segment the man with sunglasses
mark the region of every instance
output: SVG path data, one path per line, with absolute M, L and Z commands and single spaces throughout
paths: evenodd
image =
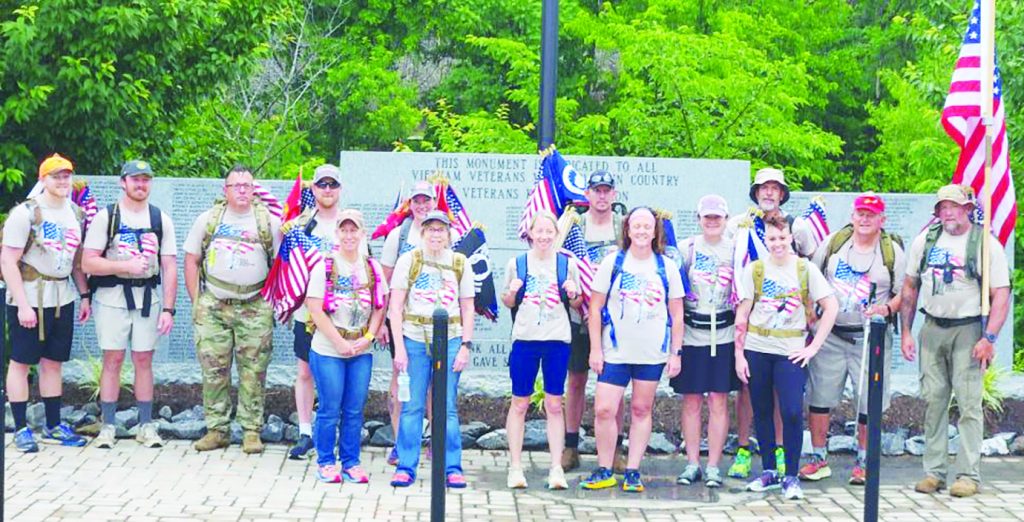
M 198 216 L 184 243 L 186 288 L 193 305 L 193 318 L 196 353 L 202 368 L 204 409 L 208 433 L 193 446 L 198 451 L 208 451 L 229 446 L 231 367 L 233 359 L 238 361 L 239 384 L 237 418 L 244 432 L 242 450 L 246 453 L 261 453 L 264 448 L 259 436 L 263 425 L 265 377 L 272 351 L 272 334 L 274 323 L 271 305 L 259 295 L 269 271 L 271 261 L 281 242 L 280 222 L 254 194 L 254 178 L 249 168 L 238 164 L 225 175 L 224 201 L 218 200 L 210 210 Z
M 315 169 L 313 178 L 312 191 L 316 203 L 314 208 L 307 209 L 294 219 L 284 224 L 282 234 L 297 227 L 301 228 L 326 258 L 337 249 L 335 232 L 338 226 L 339 206 L 341 192 L 340 169 L 332 164 L 324 164 Z M 314 400 L 314 386 L 312 374 L 309 365 L 309 355 L 312 338 L 312 324 L 309 320 L 309 313 L 303 303 L 293 315 L 294 353 L 297 359 L 297 373 L 294 388 L 295 401 L 300 435 L 295 445 L 289 450 L 288 457 L 293 460 L 306 459 L 314 447 L 312 436 L 312 412 Z

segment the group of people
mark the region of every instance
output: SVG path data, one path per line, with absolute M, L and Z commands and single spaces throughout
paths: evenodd
M 621 486 L 624 491 L 644 491 L 641 466 L 651 433 L 656 390 L 663 375 L 682 400 L 681 424 L 687 460 L 676 482 L 722 486 L 722 455 L 730 425 L 729 396 L 734 391 L 739 450 L 725 476 L 750 479 L 753 454 L 761 455 L 761 472 L 746 485 L 751 492 L 781 489 L 787 499 L 803 498 L 800 481 L 831 477 L 826 444 L 831 409 L 839 405 L 849 380 L 857 407 L 859 452 L 849 482 L 864 484 L 867 410 L 864 338 L 869 317 L 886 318 L 885 350 L 890 351 L 897 313 L 902 320 L 900 350 L 908 361 L 919 357 L 911 331 L 919 307 L 925 317 L 920 339 L 922 397 L 926 400 L 924 477 L 915 488 L 929 494 L 945 487 L 949 394 L 957 394 L 961 440 L 953 496 L 970 496 L 978 491 L 982 433 L 981 382 L 1009 308 L 1008 263 L 997 241 L 970 220 L 975 204 L 971 189 L 951 184 L 938 191 L 934 220 L 905 251 L 898 236 L 885 232 L 885 200 L 872 192 L 856 197 L 848 225 L 817 242 L 807 223 L 781 210 L 791 194 L 781 171 L 769 168 L 757 172 L 749 194 L 756 207 L 733 217 L 723 197 L 706 194 L 696 205 L 700 233 L 669 249 L 660 213 L 645 206 L 617 213 L 615 176 L 600 170 L 589 177 L 580 225 L 595 272 L 584 274 L 579 261 L 561 251 L 565 225 L 553 213 L 537 211 L 528 227 L 529 250 L 509 260 L 499 295 L 513 317 L 509 363 L 512 397 L 507 418 L 510 488 L 528 487 L 521 459 L 525 421 L 538 374 L 542 376 L 551 465 L 546 487 L 567 489 L 566 472 L 580 467 L 579 446 L 590 371 L 598 376 L 593 408 L 598 467 L 579 483 L 587 490 Z M 288 456 L 299 460 L 315 452 L 319 481 L 368 483 L 360 461 L 360 440 L 372 369 L 372 343 L 390 346 L 393 371 L 389 409 L 396 442 L 388 461 L 396 466 L 390 484 L 402 488 L 415 483 L 421 449 L 432 372 L 432 313 L 442 307 L 448 314 L 445 464 L 448 487 L 465 488 L 457 403 L 458 383 L 473 350 L 475 281 L 466 257 L 451 248 L 455 237 L 448 213 L 437 210 L 435 187 L 420 181 L 410 194 L 410 216 L 386 236 L 380 258 L 371 257 L 362 213 L 341 206 L 341 170 L 331 164 L 316 168 L 311 185 L 316 204 L 282 225 L 256 194 L 252 171 L 239 165 L 226 172 L 222 198 L 195 220 L 184 242 L 185 285 L 192 303 L 195 347 L 202 370 L 206 434 L 193 445 L 200 452 L 229 446 L 231 366 L 237 360 L 239 380 L 236 419 L 243 429 L 242 451 L 260 453 L 266 372 L 272 352 L 273 308 L 260 294 L 285 233 L 299 229 L 323 256 L 312 268 L 303 306 L 293 314 L 297 366 L 295 397 L 300 436 Z M 3 227 L 2 276 L 7 285 L 12 349 L 6 378 L 19 451 L 38 451 L 36 436 L 27 425 L 28 372 L 37 363 L 46 420 L 39 441 L 79 447 L 88 442 L 61 421 L 61 364 L 70 358 L 77 292 L 79 323 L 94 317 L 103 363 L 100 391 L 102 428 L 92 444 L 105 449 L 115 445 L 115 414 L 125 350 L 131 350 L 139 417 L 136 441 L 151 448 L 164 444 L 152 419 L 153 389 L 152 356 L 159 338 L 173 328 L 177 284 L 175 231 L 170 218 L 148 202 L 154 171 L 146 161 L 128 161 L 121 170 L 122 197 L 98 212 L 87 229 L 82 211 L 69 199 L 74 169 L 69 160 L 54 154 L 39 165 L 40 192 L 13 209 Z M 981 318 L 981 270 L 989 271 L 991 309 L 985 325 Z M 749 237 L 763 254 L 737 270 L 735 249 L 747 250 Z M 814 451 L 801 468 L 805 402 Z M 701 469 L 702 405 L 708 403 L 708 460 Z M 624 449 L 626 387 L 630 385 L 628 451 Z M 991 243 L 989 266 L 981 266 L 981 240 Z

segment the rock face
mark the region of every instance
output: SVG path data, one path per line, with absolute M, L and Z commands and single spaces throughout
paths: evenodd
M 498 429 L 482 436 L 476 440 L 476 445 L 482 449 L 489 450 L 507 450 L 508 446 L 507 433 L 505 429 Z

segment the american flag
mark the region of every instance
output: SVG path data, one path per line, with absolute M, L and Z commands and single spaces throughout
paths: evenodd
M 555 307 L 561 303 L 561 296 L 556 282 L 547 281 L 547 284 L 543 284 L 541 280 L 532 275 L 528 275 L 525 285 L 524 301 L 535 305 L 550 309 Z
M 284 209 L 280 201 L 268 190 L 258 183 L 254 183 L 253 195 L 259 198 L 267 207 L 271 215 L 279 219 L 282 217 Z
M 547 210 L 559 218 L 567 205 L 572 201 L 585 201 L 585 198 L 577 180 L 580 176 L 568 161 L 564 159 L 559 152 L 553 148 L 543 152 L 544 156 L 535 178 L 535 186 L 531 191 L 527 201 L 517 230 L 520 238 L 526 239 L 529 225 L 535 213 L 540 210 Z
M 255 237 L 250 233 L 232 225 L 221 223 L 216 228 L 213 235 L 214 238 L 211 244 L 214 248 L 235 253 L 246 253 L 253 252 L 256 247 L 254 243 L 239 240 L 245 238 L 250 238 Z
M 981 47 L 980 3 L 975 2 L 957 62 L 953 72 L 951 83 L 942 113 L 941 120 L 946 132 L 962 148 L 952 182 L 972 186 L 977 194 L 981 194 L 984 183 L 985 152 L 985 127 L 982 123 L 982 82 L 985 74 L 982 68 Z M 997 65 L 994 71 L 993 103 L 994 137 L 992 145 L 992 204 L 994 211 L 991 216 L 993 231 L 1004 246 L 1014 229 L 1017 211 L 1009 157 L 1009 142 L 1006 131 L 1005 109 L 1002 103 L 1002 85 L 1000 72 Z
M 98 211 L 97 202 L 88 185 L 88 183 L 82 180 L 77 180 L 73 182 L 72 201 L 82 209 L 85 217 L 85 225 L 87 229 Z
M 806 221 L 810 227 L 814 235 L 816 245 L 820 245 L 824 239 L 830 232 L 827 222 L 827 218 L 823 199 L 819 196 L 812 199 L 808 207 L 800 218 Z
M 443 187 L 444 195 L 443 199 L 438 196 L 438 201 L 444 201 L 447 213 L 452 220 L 452 228 L 461 240 L 472 227 L 472 223 L 465 209 L 452 186 L 446 183 L 438 187 Z
M 845 260 L 839 259 L 837 265 L 834 275 L 833 284 L 837 291 L 844 295 L 856 297 L 862 304 L 866 304 L 870 294 L 871 282 L 864 272 L 855 271 Z
M 765 279 L 762 285 L 762 291 L 761 302 L 773 307 L 777 313 L 785 312 L 792 314 L 800 307 L 801 303 L 799 296 L 799 289 L 793 289 L 787 290 L 781 287 L 776 281 L 769 279 Z
M 593 279 L 596 272 L 596 265 L 600 260 L 596 259 L 597 255 L 596 250 L 587 248 L 580 225 L 576 222 L 569 229 L 562 246 L 562 252 L 570 256 L 570 260 L 574 262 L 579 273 L 580 285 L 584 298 L 583 310 L 587 310 L 587 306 L 592 292 Z
M 260 294 L 273 304 L 275 315 L 280 323 L 286 323 L 293 312 L 299 307 L 308 287 L 312 270 L 316 264 L 324 262 L 324 258 L 312 240 L 300 229 L 293 229 L 283 236 L 279 251 L 278 257 L 281 261 L 280 270 L 272 286 L 265 285 Z
M 70 245 L 66 244 L 66 239 L 70 239 L 66 233 L 71 231 L 56 223 L 48 221 L 44 221 L 41 225 L 42 244 L 57 253 L 63 253 L 65 249 L 73 252 L 75 250 Z
M 927 256 L 927 265 L 932 268 L 932 275 L 938 277 L 942 277 L 946 268 L 949 268 L 954 277 L 964 277 L 964 260 L 958 256 L 952 255 L 950 251 L 946 249 L 938 247 L 932 247 Z

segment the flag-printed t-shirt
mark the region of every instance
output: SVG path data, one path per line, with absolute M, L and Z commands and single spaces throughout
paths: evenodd
M 608 295 L 607 307 L 611 320 L 614 325 L 617 347 L 612 346 L 610 325 L 604 325 L 602 343 L 605 362 L 617 364 L 658 364 L 667 362 L 671 351 L 668 327 L 668 299 L 683 298 L 685 293 L 677 264 L 667 256 L 663 256 L 668 285 L 667 293 L 658 271 L 655 255 L 645 260 L 636 260 L 631 253 L 626 253 L 621 270 L 612 287 L 611 277 L 617 256 L 609 255 L 601 263 L 594 278 L 593 291 Z
M 405 222 L 394 228 L 386 237 L 382 248 L 380 261 L 383 266 L 390 267 L 394 267 L 399 257 L 412 250 L 416 247 L 420 246 L 422 238 L 422 229 L 419 223 L 413 221 L 409 228 L 408 236 L 403 244 L 399 244 L 401 232 Z M 453 245 L 459 238 L 454 229 L 451 229 L 451 241 Z
M 81 226 L 72 207 L 73 203 L 67 198 L 59 208 L 48 207 L 41 196 L 35 199 L 41 211 L 42 222 L 37 226 L 33 224 L 35 214 L 24 204 L 16 206 L 10 213 L 3 227 L 3 246 L 24 249 L 21 261 L 45 276 L 53 278 L 68 278 L 73 270 L 75 255 L 81 244 Z M 78 294 L 69 278 L 63 281 L 45 281 L 38 279 L 23 283 L 29 306 L 47 308 L 61 306 L 73 302 Z M 7 291 L 7 304 L 14 305 L 13 292 Z M 34 227 L 34 241 L 26 249 L 26 244 Z M 40 284 L 43 290 L 41 306 L 38 300 Z
M 452 267 L 454 253 L 447 249 L 439 259 L 432 259 L 424 252 L 422 265 L 418 276 L 412 284 L 408 281 L 412 264 L 413 252 L 403 254 L 396 263 L 390 284 L 391 290 L 407 290 L 406 302 L 404 310 L 403 335 L 417 341 L 427 343 L 432 333 L 432 326 L 428 324 L 418 324 L 410 320 L 410 316 L 431 317 L 438 304 L 447 310 L 449 317 L 461 316 L 459 298 L 473 298 L 475 294 L 474 272 L 467 259 L 464 265 L 461 281 L 456 281 L 456 277 L 453 269 L 439 269 L 431 264 L 435 263 Z M 462 325 L 460 321 L 448 325 L 449 339 L 462 337 Z
M 315 264 L 311 272 L 311 277 L 306 296 L 312 298 L 331 300 L 334 310 L 328 315 L 335 327 L 351 331 L 360 331 L 367 326 L 373 311 L 372 285 L 367 272 L 366 259 L 360 256 L 354 264 L 343 259 L 338 255 L 333 255 L 331 260 L 332 264 L 337 263 L 338 276 L 333 285 L 333 296 L 327 297 L 327 263 L 323 261 Z M 329 357 L 342 357 L 326 335 L 318 329 L 313 336 L 310 349 L 321 355 Z M 376 285 L 383 285 L 382 292 L 388 292 L 386 281 L 378 281 Z M 376 273 L 382 273 L 378 265 Z
M 224 211 L 222 221 L 215 226 L 214 233 L 204 259 L 199 260 L 204 263 L 207 275 L 234 285 L 247 286 L 264 282 L 269 272 L 268 257 L 259 238 L 257 219 L 253 208 L 243 214 L 237 213 L 228 208 Z M 185 240 L 184 249 L 186 253 L 201 256 L 203 241 L 212 211 L 206 211 L 198 216 Z M 247 299 L 257 294 L 259 290 L 243 294 L 219 287 L 207 280 L 207 289 L 217 299 Z M 280 222 L 277 218 L 271 215 L 269 221 L 274 253 L 278 250 L 281 241 Z
M 338 252 L 338 246 L 336 232 L 337 228 L 337 224 L 336 220 L 328 220 L 318 216 L 314 218 L 317 223 L 311 231 L 310 238 L 312 242 L 318 249 L 325 259 L 334 253 Z M 299 322 L 306 322 L 308 318 L 308 312 L 303 302 L 293 314 L 294 321 Z M 312 288 L 312 280 L 309 288 Z
M 777 265 L 770 259 L 764 259 L 764 278 L 759 302 L 754 303 L 748 319 L 748 324 L 768 329 L 797 330 L 808 331 L 805 310 L 802 299 L 797 271 L 797 258 L 791 257 L 784 266 Z M 748 331 L 744 349 L 753 351 L 786 356 L 789 352 L 801 349 L 805 346 L 805 336 L 783 338 L 759 335 Z M 835 293 L 815 264 L 807 262 L 808 288 L 811 302 L 816 302 Z M 741 300 L 753 300 L 753 262 L 745 267 L 738 286 L 738 293 Z
M 512 340 L 535 341 L 554 341 L 571 342 L 571 332 L 569 318 L 562 300 L 557 280 L 557 268 L 555 255 L 545 261 L 538 260 L 532 252 L 527 252 L 527 279 L 523 282 L 525 289 L 523 300 L 519 307 L 512 331 Z M 517 257 L 512 257 L 506 268 L 506 275 L 504 287 L 507 291 L 511 282 L 517 278 Z M 578 290 L 580 287 L 578 269 L 572 261 L 568 260 L 567 281 L 574 281 Z
M 824 246 L 815 253 L 814 263 L 821 268 L 835 291 L 839 307 L 836 326 L 862 326 L 865 319 L 863 313 L 867 306 L 872 282 L 876 284 L 875 303 L 886 304 L 894 293 L 899 293 L 903 285 L 906 257 L 902 247 L 894 241 L 894 269 L 895 285 L 890 280 L 889 272 L 884 262 L 880 244 L 876 244 L 871 252 L 860 252 L 853 248 L 853 239 L 848 240 L 838 251 L 831 256 L 827 267 L 822 265 L 826 256 L 831 235 L 822 242 Z
M 146 259 L 148 263 L 147 273 L 141 276 L 125 273 L 116 276 L 128 279 L 147 279 L 160 273 L 160 256 L 175 256 L 177 248 L 173 223 L 166 213 L 161 212 L 163 231 L 161 245 L 157 245 L 158 239 L 155 232 L 147 232 L 137 235 L 131 231 L 151 228 L 148 207 L 140 212 L 132 212 L 119 205 L 120 228 L 113 238 L 112 244 L 108 245 L 110 218 L 107 208 L 101 209 L 94 218 L 86 234 L 84 248 L 102 252 L 106 259 L 120 261 L 140 256 Z M 126 309 L 127 305 L 122 286 L 97 288 L 93 297 L 94 301 L 107 306 Z M 132 291 L 137 306 L 142 307 L 145 288 L 133 286 Z M 152 292 L 153 307 L 161 308 L 162 292 Z
M 717 244 L 710 244 L 701 236 L 693 236 L 681 249 L 684 267 L 687 272 L 691 287 L 691 294 L 686 296 L 684 304 L 686 314 L 697 313 L 710 316 L 713 310 L 720 314 L 733 310 L 729 301 L 733 285 L 733 243 L 732 239 L 721 238 Z M 695 347 L 711 346 L 711 330 L 686 326 L 684 336 L 684 346 Z M 733 342 L 735 327 L 731 326 L 717 329 L 717 344 L 721 345 Z M 691 257 L 690 241 L 693 245 Z
M 968 232 L 955 236 L 944 231 L 939 236 L 934 247 L 928 253 L 924 252 L 927 230 L 916 237 L 911 247 L 907 262 L 906 275 L 921 278 L 919 301 L 925 312 L 931 316 L 950 319 L 975 317 L 981 314 L 981 298 L 980 281 L 969 278 L 965 269 Z M 1010 283 L 1007 261 L 1003 248 L 993 236 L 987 235 L 991 250 L 989 267 L 991 288 L 1009 287 Z M 924 273 L 918 273 L 923 255 L 927 255 L 927 264 Z M 982 266 L 981 245 L 979 240 L 977 258 L 978 271 Z

